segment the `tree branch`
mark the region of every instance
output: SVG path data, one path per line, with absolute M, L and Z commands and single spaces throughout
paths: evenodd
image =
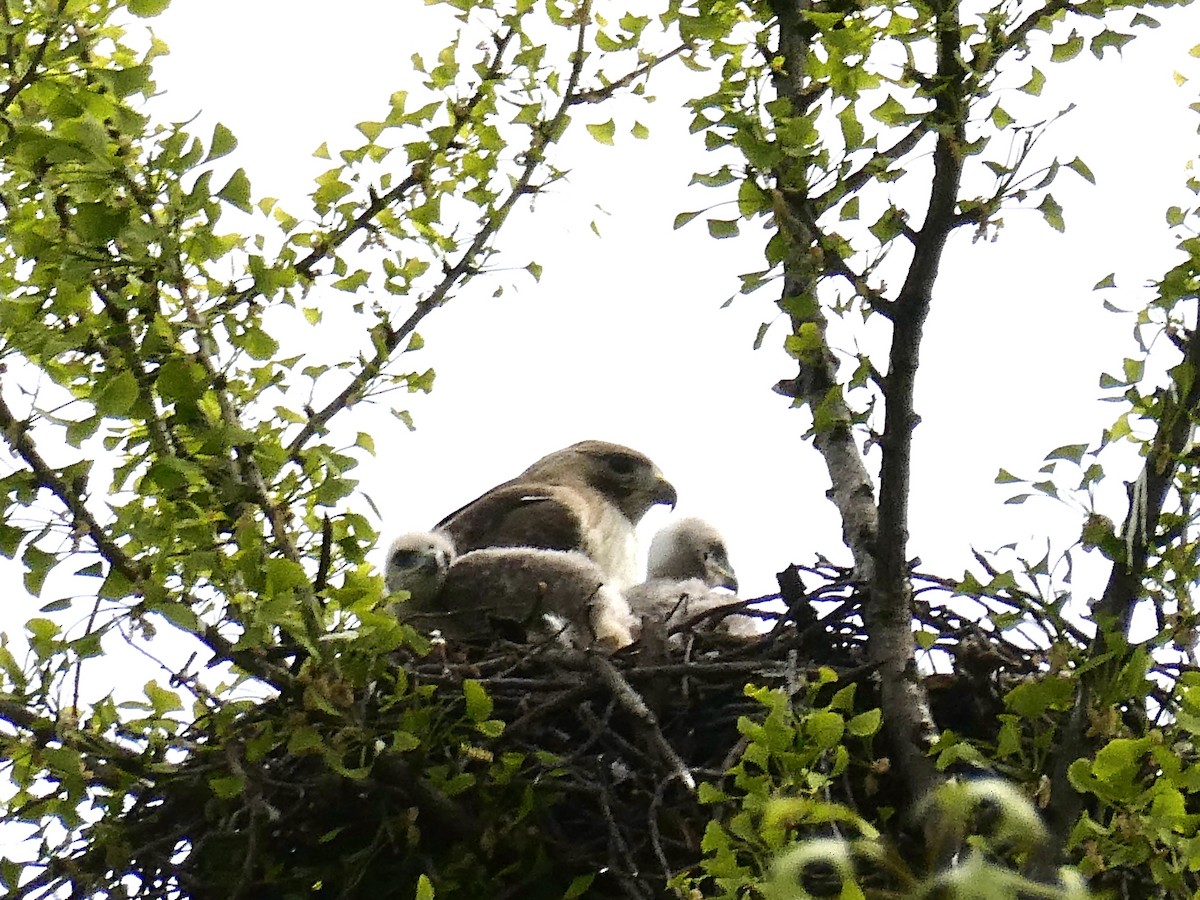
M 88 734 L 36 715 L 23 699 L 19 700 L 7 695 L 0 695 L 0 719 L 25 732 L 43 749 L 59 744 L 77 751 L 86 757 L 87 766 L 112 791 L 124 792 L 129 790 L 129 779 L 144 776 L 143 761 L 139 753 L 95 734 Z
M 944 247 L 953 226 L 963 166 L 964 123 L 967 113 L 957 4 L 951 0 L 939 4 L 936 28 L 938 55 L 934 109 L 929 126 L 937 132 L 933 175 L 926 217 L 918 234 L 906 279 L 892 309 L 893 329 L 887 383 L 880 478 L 879 531 L 875 549 L 876 566 L 865 611 L 872 659 L 881 665 L 881 705 L 896 764 L 912 801 L 924 796 L 937 777 L 927 753 L 936 732 L 925 691 L 916 667 L 912 625 L 912 593 L 908 561 L 908 503 L 911 487 L 912 433 L 919 419 L 914 410 L 914 392 L 922 335 Z
M 607 99 L 620 90 L 628 86 L 640 77 L 646 76 L 656 67 L 680 54 L 689 48 L 687 44 L 681 44 L 663 55 L 657 56 L 620 78 L 602 87 L 576 93 L 570 99 L 570 105 L 588 104 L 601 102 Z
M 874 484 L 854 439 L 851 424 L 853 418 L 839 388 L 837 377 L 838 362 L 826 339 L 828 321 L 814 298 L 818 273 L 811 252 L 817 241 L 812 203 L 806 196 L 802 172 L 773 172 L 777 184 L 788 186 L 776 192 L 782 202 L 776 216 L 777 224 L 787 241 L 788 254 L 784 261 L 784 281 L 782 305 L 789 314 L 793 334 L 807 334 L 809 350 L 798 356 L 798 376 L 789 384 L 792 397 L 808 406 L 814 416 L 813 440 L 826 465 L 832 485 L 830 495 L 841 516 L 843 540 L 853 555 L 858 579 L 869 580 L 874 569 L 873 546 L 878 527 Z M 807 43 L 803 32 L 799 6 L 786 0 L 773 0 L 772 7 L 779 24 L 779 53 L 785 64 L 773 69 L 773 80 L 777 93 L 799 110 L 805 101 Z M 804 315 L 786 309 L 792 298 L 809 298 Z M 817 426 L 818 409 L 824 424 Z
M 149 567 L 130 558 L 86 507 L 81 496 L 70 488 L 41 455 L 29 432 L 29 423 L 16 417 L 0 393 L 0 430 L 9 446 L 30 468 L 38 485 L 52 493 L 66 508 L 76 529 L 87 536 L 110 566 L 128 581 L 137 595 L 145 597 L 151 573 Z M 278 689 L 284 691 L 292 682 L 290 674 L 250 652 L 236 649 L 213 625 L 202 622 L 197 637 L 205 643 L 218 659 L 230 661 Z M 163 602 L 188 605 L 181 600 L 164 598 Z M 161 588 L 152 593 L 161 594 Z
M 469 246 L 460 256 L 455 264 L 446 269 L 443 277 L 400 326 L 387 331 L 373 356 L 333 400 L 311 415 L 287 448 L 291 458 L 299 463 L 299 453 L 310 439 L 322 430 L 335 415 L 363 398 L 374 380 L 380 375 L 394 352 L 426 316 L 447 302 L 452 289 L 475 271 L 477 259 L 504 223 L 520 198 L 530 191 L 532 178 L 544 161 L 545 148 L 561 130 L 580 79 L 585 58 L 584 43 L 587 21 L 581 21 L 569 79 L 559 108 L 550 120 L 534 128 L 531 143 L 524 153 L 520 171 L 503 203 L 490 212 Z
M 33 82 L 36 72 L 40 67 L 51 42 L 57 35 L 57 26 L 61 17 L 67 6 L 67 0 L 58 0 L 58 4 L 48 22 L 43 38 L 35 51 L 29 65 L 19 79 L 12 80 L 4 93 L 0 98 L 0 112 L 6 111 L 21 92 Z
M 1083 798 L 1071 784 L 1067 774 L 1072 763 L 1095 752 L 1097 743 L 1088 733 L 1093 702 L 1104 685 L 1128 660 L 1130 649 L 1127 640 L 1134 610 L 1142 598 L 1151 546 L 1182 456 L 1192 444 L 1200 403 L 1200 321 L 1187 338 L 1183 364 L 1189 371 L 1188 388 L 1183 397 L 1172 394 L 1165 402 L 1171 404 L 1162 413 L 1142 469 L 1136 481 L 1129 485 L 1130 502 L 1122 531 L 1122 540 L 1127 556 L 1114 561 L 1105 589 L 1092 611 L 1098 628 L 1086 651 L 1084 660 L 1110 659 L 1079 674 L 1075 700 L 1052 764 L 1050 801 L 1045 811 L 1051 838 L 1042 844 L 1033 864 L 1035 877 L 1045 878 L 1058 866 L 1071 831 L 1082 810 Z

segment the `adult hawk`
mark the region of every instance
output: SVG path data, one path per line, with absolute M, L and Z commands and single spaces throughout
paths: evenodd
M 448 535 L 461 553 L 492 547 L 524 547 L 580 552 L 599 566 L 606 583 L 621 589 L 637 581 L 635 526 L 654 504 L 676 505 L 677 492 L 648 457 L 625 446 L 599 441 L 584 441 L 542 457 L 517 477 L 495 487 L 442 520 L 435 529 Z

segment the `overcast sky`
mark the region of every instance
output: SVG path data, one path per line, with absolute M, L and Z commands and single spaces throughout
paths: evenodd
M 625 443 L 650 455 L 679 489 L 678 515 L 703 515 L 724 531 L 745 596 L 773 592 L 775 573 L 792 561 L 810 562 L 818 552 L 845 562 L 838 519 L 824 495 L 829 483 L 817 452 L 801 439 L 808 419 L 769 388 L 795 368 L 781 348 L 786 329 L 779 322 L 758 352 L 751 345 L 760 324 L 776 317 L 771 289 L 719 308 L 737 288 L 737 274 L 762 268 L 760 233 L 718 243 L 707 236 L 701 220 L 677 233 L 670 226 L 677 212 L 703 208 L 718 198 L 688 183 L 692 172 L 714 167 L 679 106 L 692 83 L 676 75 L 651 82 L 660 102 L 635 114 L 653 131 L 649 142 L 620 137 L 615 148 L 598 147 L 586 135 L 565 141 L 555 160 L 573 172 L 501 237 L 502 263 L 520 268 L 533 259 L 545 267 L 541 283 L 512 275 L 480 278 L 421 327 L 427 344 L 412 363 L 438 370 L 432 395 L 402 399 L 418 425 L 411 435 L 383 406 L 359 406 L 341 417 L 340 428 L 373 433 L 380 454 L 356 473 L 383 514 L 383 539 L 433 522 L 549 451 L 588 437 Z M 1195 8 L 1161 15 L 1167 24 L 1099 64 L 1087 52 L 1067 66 L 1046 67 L 1046 93 L 1029 107 L 1042 119 L 1074 102 L 1078 108 L 1050 131 L 1044 146 L 1066 160 L 1081 155 L 1097 176 L 1096 188 L 1065 172 L 1053 192 L 1066 211 L 1067 234 L 1053 233 L 1036 212 L 1010 212 L 998 243 L 971 243 L 969 233 L 952 239 L 930 317 L 918 383 L 910 553 L 941 574 L 959 575 L 970 563 L 969 548 L 1050 537 L 1061 550 L 1078 536 L 1083 511 L 1045 501 L 1006 507 L 1012 488 L 992 483 L 999 467 L 1031 474 L 1055 446 L 1096 440 L 1119 408 L 1099 402 L 1098 377 L 1133 352 L 1129 319 L 1103 313 L 1093 285 L 1112 271 L 1125 292 L 1108 296 L 1128 309 L 1145 296 L 1136 291 L 1176 259 L 1163 210 L 1188 203 L 1185 166 L 1197 150 L 1194 82 L 1176 88 L 1173 71 L 1200 76 L 1187 52 L 1197 33 Z M 162 120 L 198 118 L 193 131 L 206 136 L 217 120 L 234 130 L 241 145 L 228 162 L 248 170 L 256 196 L 276 196 L 292 212 L 303 211 L 313 176 L 330 165 L 310 155 L 325 140 L 334 149 L 358 144 L 355 122 L 383 118 L 389 94 L 410 84 L 409 55 L 437 50 L 448 32 L 446 10 L 379 0 L 254 0 L 180 0 L 151 26 L 173 51 L 156 65 L 162 95 L 151 108 Z M 12 632 L 69 583 L 55 574 L 40 600 L 12 591 L 2 616 Z M 1127 457 L 1105 484 L 1105 512 L 1119 521 L 1125 513 L 1122 482 L 1136 476 L 1136 460 Z M 155 674 L 153 665 L 126 663 L 125 675 L 136 685 Z M 329 311 L 318 340 L 336 348 L 337 320 Z M 642 544 L 668 517 L 660 508 L 646 518 Z M 4 561 L 6 584 L 19 580 L 21 564 Z M 101 676 L 86 683 L 103 694 L 112 680 Z M 1088 583 L 1095 587 L 1104 567 L 1093 565 Z M 312 347 L 313 331 L 294 337 Z
M 762 268 L 760 232 L 721 242 L 708 238 L 701 219 L 677 233 L 670 226 L 677 212 L 706 207 L 719 197 L 687 181 L 713 165 L 679 105 L 693 83 L 677 74 L 652 80 L 658 103 L 635 112 L 652 130 L 648 142 L 619 136 L 616 148 L 597 146 L 585 133 L 564 142 L 555 160 L 573 173 L 500 237 L 501 263 L 520 268 L 533 259 L 545 267 L 541 283 L 512 273 L 481 277 L 420 328 L 427 345 L 411 361 L 439 373 L 431 396 L 399 397 L 417 421 L 411 434 L 381 405 L 361 405 L 340 417 L 339 427 L 373 434 L 380 453 L 356 472 L 381 512 L 383 537 L 426 526 L 551 450 L 588 437 L 625 443 L 650 455 L 679 489 L 678 515 L 700 515 L 724 530 L 745 596 L 773 592 L 777 570 L 822 554 L 846 561 L 822 461 L 802 436 L 809 418 L 770 389 L 796 370 L 781 348 L 786 328 L 778 322 L 760 351 L 751 349 L 758 326 L 775 318 L 772 288 L 720 308 L 737 287 L 737 274 Z M 1053 190 L 1066 211 L 1067 233 L 1059 236 L 1033 211 L 1009 212 L 999 241 L 972 243 L 966 232 L 951 239 L 929 322 L 918 384 L 910 554 L 944 575 L 959 575 L 970 562 L 969 547 L 992 548 L 1009 541 L 1051 537 L 1061 550 L 1078 535 L 1083 512 L 1046 501 L 1006 507 L 1012 488 L 992 484 L 998 468 L 1033 474 L 1047 451 L 1064 444 L 1094 441 L 1119 410 L 1099 401 L 1098 376 L 1133 351 L 1129 319 L 1103 313 L 1092 285 L 1113 271 L 1126 292 L 1109 298 L 1130 308 L 1143 296 L 1134 289 L 1163 272 L 1175 257 L 1163 214 L 1170 204 L 1187 205 L 1185 164 L 1196 154 L 1195 84 L 1177 88 L 1171 73 L 1200 74 L 1186 53 L 1195 34 L 1196 10 L 1184 10 L 1101 64 L 1085 53 L 1068 66 L 1043 66 L 1050 80 L 1042 97 L 1025 103 L 1038 119 L 1078 104 L 1045 138 L 1046 152 L 1083 157 L 1097 176 L 1097 188 L 1066 172 Z M 228 162 L 249 171 L 255 196 L 278 196 L 289 211 L 303 212 L 312 177 L 330 165 L 310 155 L 325 140 L 335 150 L 361 142 L 353 124 L 385 115 L 388 95 L 411 84 L 410 53 L 434 54 L 448 33 L 447 10 L 376 0 L 342 0 L 331 18 L 329 5 L 308 0 L 180 0 L 149 25 L 173 50 L 156 64 L 161 97 L 150 108 L 161 120 L 197 118 L 191 129 L 205 136 L 217 120 L 234 130 L 240 145 Z M 1121 482 L 1136 475 L 1136 460 L 1111 473 L 1104 511 L 1119 521 L 1125 513 Z M 294 335 L 305 346 L 336 344 L 338 323 L 331 306 L 321 330 Z M 12 629 L 52 596 L 8 605 Z M 669 514 L 657 508 L 644 523 L 643 545 Z
M 383 514 L 385 535 L 427 525 L 549 451 L 586 437 L 624 442 L 651 455 L 679 488 L 679 514 L 704 515 L 724 530 L 746 593 L 770 592 L 776 571 L 817 551 L 839 556 L 839 523 L 824 495 L 829 483 L 816 452 L 800 439 L 808 418 L 769 389 L 795 369 L 780 347 L 787 329 L 779 322 L 759 352 L 751 347 L 758 325 L 775 317 L 771 289 L 719 308 L 737 288 L 737 274 L 761 268 L 761 235 L 720 242 L 708 238 L 701 220 L 677 233 L 670 228 L 676 212 L 706 207 L 718 197 L 688 183 L 692 172 L 714 166 L 678 105 L 690 84 L 677 75 L 650 83 L 660 101 L 636 116 L 651 126 L 651 140 L 619 139 L 615 149 L 594 145 L 586 134 L 565 143 L 556 159 L 573 173 L 499 241 L 512 267 L 535 259 L 546 268 L 542 280 L 481 278 L 421 328 L 428 347 L 412 360 L 438 370 L 435 392 L 410 404 L 418 429 L 410 435 L 382 409 L 357 408 L 345 418 L 376 437 L 380 455 L 359 472 Z M 1066 210 L 1067 234 L 1050 231 L 1037 212 L 1011 212 L 998 243 L 972 243 L 967 232 L 952 239 L 930 318 L 918 385 L 911 552 L 948 573 L 962 571 L 970 543 L 986 548 L 1051 530 L 1068 543 L 1077 533 L 1082 514 L 1048 502 L 1004 507 L 1011 489 L 991 483 L 999 467 L 1032 473 L 1051 448 L 1096 439 L 1118 410 L 1098 401 L 1097 376 L 1133 351 L 1127 319 L 1103 313 L 1093 285 L 1113 270 L 1122 287 L 1135 288 L 1164 271 L 1174 250 L 1162 215 L 1169 204 L 1186 205 L 1184 164 L 1196 153 L 1194 91 L 1175 87 L 1173 71 L 1188 73 L 1196 12 L 1189 9 L 1102 63 L 1086 52 L 1068 66 L 1046 66 L 1049 86 L 1029 108 L 1040 119 L 1076 102 L 1077 106 L 1043 141 L 1065 161 L 1079 154 L 1097 175 L 1097 188 L 1066 172 L 1053 191 Z M 310 177 L 328 165 L 307 155 L 320 144 L 352 147 L 354 122 L 380 118 L 390 92 L 405 86 L 412 49 L 431 54 L 447 11 L 365 0 L 341 3 L 333 20 L 322 3 L 178 2 L 152 25 L 173 50 L 157 67 L 165 110 L 229 125 L 240 139 L 236 162 L 252 174 L 255 193 L 281 197 L 288 208 L 302 208 Z M 597 202 L 603 206 L 599 239 L 589 230 Z M 1124 514 L 1121 488 L 1114 484 L 1113 519 Z M 665 509 L 647 517 L 647 533 L 664 523 Z M 497 282 L 520 285 L 493 300 Z

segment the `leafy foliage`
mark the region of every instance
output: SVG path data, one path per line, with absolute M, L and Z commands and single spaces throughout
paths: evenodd
M 1028 113 L 1059 63 L 1120 48 L 1156 20 L 1127 0 L 966 5 L 949 0 L 898 3 L 668 2 L 656 18 L 598 3 L 444 1 L 459 28 L 447 46 L 412 58 L 413 73 L 350 147 L 317 151 L 328 163 L 300 212 L 256 194 L 227 126 L 201 136 L 154 118 L 153 63 L 167 48 L 134 19 L 161 13 L 166 0 L 17 0 L 1 7 L 0 196 L 6 219 L 0 250 L 0 430 L 16 464 L 1 479 L 0 552 L 20 563 L 31 596 L 68 571 L 89 586 L 74 599 L 49 601 L 25 626 L 26 658 L 0 639 L 0 754 L 6 765 L 5 821 L 36 845 L 36 860 L 0 859 L 0 878 L 14 895 L 240 896 L 255 893 L 435 896 L 649 894 L 785 897 L 833 889 L 845 896 L 1082 896 L 1079 877 L 1138 896 L 1191 896 L 1198 890 L 1196 583 L 1194 426 L 1200 409 L 1197 209 L 1171 208 L 1182 257 L 1135 316 L 1137 351 L 1099 381 L 1120 411 L 1100 441 L 1054 448 L 1038 474 L 997 479 L 1085 509 L 1080 545 L 1036 559 L 978 553 L 978 568 L 955 579 L 915 572 L 906 551 L 909 500 L 909 470 L 921 331 L 948 237 L 962 228 L 995 240 L 1010 209 L 1030 208 L 1061 232 L 1070 216 L 1050 191 L 1063 169 L 1092 182 L 1088 164 L 1034 153 L 1056 114 Z M 494 261 L 510 214 L 566 175 L 556 147 L 573 127 L 603 145 L 653 132 L 601 106 L 619 95 L 644 96 L 648 75 L 666 65 L 694 81 L 691 128 L 713 152 L 714 168 L 693 176 L 721 205 L 677 215 L 676 229 L 701 218 L 715 240 L 766 228 L 764 269 L 741 275 L 743 295 L 773 284 L 796 377 L 778 386 L 812 417 L 809 438 L 826 463 L 853 569 L 809 565 L 816 589 L 780 577 L 787 612 L 768 638 L 706 658 L 645 646 L 618 660 L 557 661 L 514 687 L 508 651 L 464 659 L 394 620 L 366 556 L 376 541 L 353 470 L 375 440 L 346 426 L 358 402 L 391 391 L 430 391 L 435 372 L 410 361 L 425 343 L 417 327 Z M 83 668 L 122 645 L 162 659 L 166 678 L 90 699 Z M 355 322 L 358 343 L 332 362 L 283 344 L 292 321 L 314 328 L 336 313 Z M 1109 446 L 1132 443 L 1143 461 L 1123 517 L 1095 506 Z M 1073 557 L 1094 550 L 1111 564 L 1107 587 L 1082 618 L 1069 582 Z M 887 335 L 887 358 L 834 352 L 831 327 Z M 693 697 L 702 676 L 711 707 L 654 703 L 656 665 L 678 677 L 678 698 Z M 954 655 L 953 675 L 926 677 L 917 666 L 917 648 Z M 958 783 L 947 776 L 982 771 L 1008 780 Z M 984 835 L 968 826 L 990 804 L 994 828 Z M 835 601 L 838 614 L 817 621 L 812 602 Z M 1154 634 L 1135 644 L 1131 625 L 1144 616 Z M 930 596 L 972 601 L 975 617 Z M 716 710 L 729 731 L 697 725 Z

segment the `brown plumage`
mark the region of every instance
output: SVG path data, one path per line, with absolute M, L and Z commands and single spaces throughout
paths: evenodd
M 581 552 L 598 565 L 608 583 L 623 587 L 636 581 L 636 545 L 633 527 L 654 504 L 676 505 L 676 491 L 649 458 L 627 447 L 600 441 L 584 441 L 543 457 L 517 477 L 494 488 L 443 519 L 435 528 L 447 534 L 461 553 L 492 547 L 524 547 Z

